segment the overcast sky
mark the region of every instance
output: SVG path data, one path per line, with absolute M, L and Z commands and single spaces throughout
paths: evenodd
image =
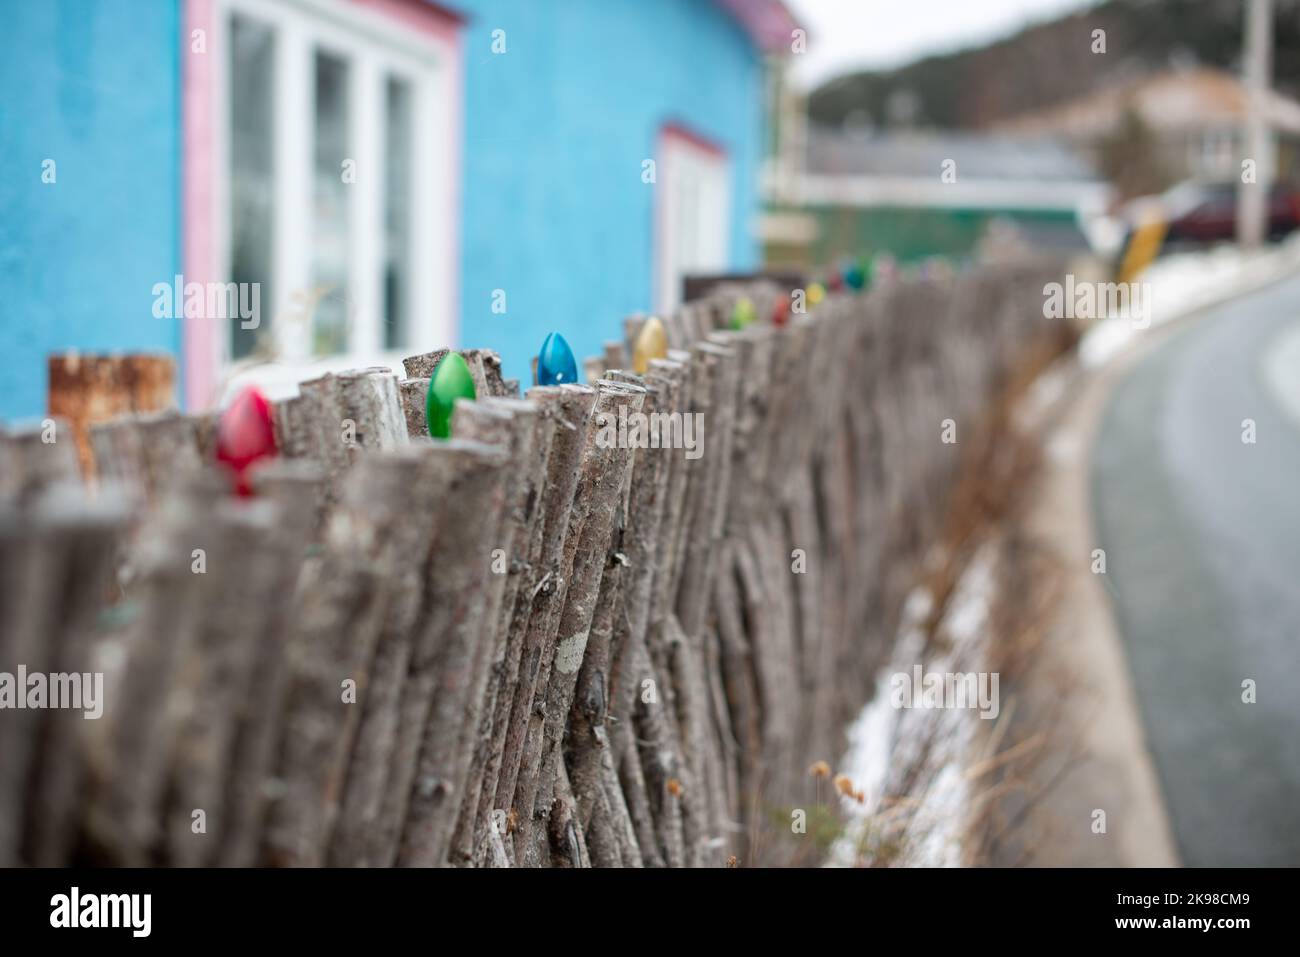
M 808 53 L 794 57 L 794 78 L 805 89 L 839 74 L 862 68 L 875 69 L 902 65 L 923 56 L 981 44 L 1016 32 L 1023 26 L 1096 4 L 1100 0 L 786 0 L 788 6 L 809 32 Z

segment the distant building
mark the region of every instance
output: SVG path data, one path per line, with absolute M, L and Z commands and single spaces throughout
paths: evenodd
M 546 332 L 560 330 L 580 355 L 595 353 L 619 316 L 674 304 L 686 273 L 750 269 L 758 264 L 759 171 L 766 141 L 766 74 L 769 55 L 789 52 L 795 23 L 780 0 L 165 0 L 66 0 L 13 4 L 0 37 L 0 215 L 6 225 L 0 243 L 0 419 L 43 413 L 47 354 L 55 350 L 154 350 L 176 356 L 188 408 L 212 406 L 241 359 L 267 355 L 278 362 L 251 373 L 283 385 L 333 367 L 381 363 L 442 345 L 489 346 L 502 351 L 509 375 L 523 378 Z M 201 285 L 205 303 L 219 301 L 226 283 L 258 284 L 260 322 L 217 318 L 168 292 L 177 278 Z
M 1079 222 L 1080 213 L 1104 208 L 1110 191 L 1086 159 L 1057 138 L 913 130 L 896 131 L 799 129 L 800 155 L 792 161 L 789 151 L 782 151 L 782 161 L 769 168 L 767 182 L 769 205 L 763 228 L 769 263 L 823 265 L 841 256 L 886 251 L 903 260 L 939 255 L 971 256 L 987 238 L 1019 231 L 1033 244 L 1071 251 L 1088 246 Z
M 1135 115 L 1155 137 L 1159 162 L 1166 175 L 1165 186 L 1184 178 L 1218 181 L 1238 178 L 1243 157 L 1243 131 L 1249 95 L 1242 81 L 1227 72 L 1203 67 L 1168 71 L 1133 80 L 1057 106 L 1001 121 L 993 129 L 1009 135 L 1055 136 L 1099 161 L 1102 144 L 1120 128 L 1127 115 Z M 1264 108 L 1278 145 L 1275 171 L 1294 174 L 1300 140 L 1300 104 L 1275 92 L 1268 93 Z

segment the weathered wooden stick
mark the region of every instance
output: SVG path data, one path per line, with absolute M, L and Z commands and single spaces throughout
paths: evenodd
M 633 718 L 630 714 L 625 721 L 615 726 L 612 732 L 612 760 L 617 762 L 616 771 L 634 831 L 635 840 L 641 856 L 640 864 L 646 867 L 660 868 L 666 866 L 660 846 L 660 839 L 649 795 L 649 789 L 637 748 L 637 741 Z M 627 668 L 633 663 L 630 655 Z
M 426 406 L 429 383 L 428 377 L 402 380 L 399 386 L 401 403 L 409 437 L 414 438 L 429 435 L 426 415 Z
M 268 580 L 270 610 L 255 641 L 252 668 L 237 716 L 225 794 L 226 822 L 212 862 L 225 866 L 250 866 L 255 863 L 272 779 L 272 763 L 283 723 L 289 661 L 289 638 L 293 630 L 294 596 L 308 545 L 318 523 L 323 476 L 315 464 L 279 458 L 256 467 L 251 478 L 256 494 L 275 504 L 280 520 L 278 530 L 263 547 L 272 552 L 272 560 L 262 565 Z
M 606 370 L 622 369 L 629 364 L 630 352 L 626 352 L 622 343 L 615 340 L 610 340 L 602 343 L 603 355 Z
M 623 613 L 615 617 L 615 628 L 625 625 L 632 640 L 644 642 L 651 611 L 650 607 L 661 534 L 668 517 L 669 482 L 674 461 L 685 457 L 682 450 L 668 448 L 668 428 L 660 428 L 655 442 L 650 448 L 639 450 L 635 458 L 628 517 L 623 543 L 629 569 L 629 583 L 622 596 Z M 647 391 L 643 411 L 652 423 L 657 416 L 679 415 L 686 370 L 682 364 L 666 360 L 652 360 L 650 373 L 644 378 L 624 372 L 611 372 L 611 379 L 644 385 Z M 630 698 L 626 698 L 614 713 L 621 720 L 624 714 L 630 715 Z
M 674 465 L 681 468 L 680 502 L 674 503 L 673 523 L 670 527 L 673 538 L 670 555 L 671 567 L 664 572 L 671 577 L 666 594 L 669 609 L 679 609 L 687 588 L 684 584 L 686 568 L 693 552 L 697 562 L 701 560 L 698 553 L 710 537 L 711 520 L 707 515 L 702 518 L 698 514 L 709 494 L 708 468 L 711 460 L 707 454 L 690 458 L 684 457 Z M 718 363 L 715 348 L 693 347 L 690 352 L 689 406 L 683 412 L 690 415 L 708 431 Z
M 801 713 L 795 739 L 805 745 L 817 745 L 813 737 L 812 700 L 806 695 L 817 694 L 818 688 L 820 651 L 823 638 L 821 617 L 822 547 L 811 486 L 814 477 L 810 474 L 805 478 L 806 484 L 794 482 L 790 488 L 793 499 L 786 510 L 791 545 L 809 556 L 806 572 L 792 575 L 795 612 L 791 619 L 799 677 L 799 689 L 795 699 L 801 703 Z
M 258 641 L 282 588 L 276 564 L 279 557 L 270 546 L 273 536 L 284 533 L 277 526 L 277 511 L 271 502 L 227 500 L 218 502 L 211 515 L 214 534 L 203 556 L 203 575 L 209 579 L 213 604 L 197 629 L 195 639 L 181 665 L 181 680 L 175 685 L 172 699 L 180 720 L 169 768 L 165 861 L 177 866 L 196 866 L 212 857 L 225 829 L 225 791 L 241 693 L 251 681 L 257 661 Z
M 82 741 L 88 717 L 99 718 L 107 706 L 92 643 L 112 575 L 118 544 L 127 529 L 131 500 L 117 489 L 104 489 L 97 501 L 87 501 L 79 478 L 49 486 L 30 499 L 26 516 L 0 518 L 0 595 L 5 611 L 0 630 L 0 671 L 17 674 L 21 665 L 30 674 L 51 674 L 41 706 L 53 708 L 58 693 L 59 710 L 6 710 L 0 723 L 0 861 L 11 866 L 20 860 L 39 866 L 64 865 L 78 834 L 76 794 L 81 790 L 84 771 Z M 30 687 L 22 686 L 15 693 L 27 696 Z
M 432 619 L 413 656 L 408 685 L 422 686 L 426 675 L 434 678 L 424 711 L 419 754 L 403 824 L 397 863 L 402 866 L 443 866 L 447 861 L 448 845 L 465 788 L 476 724 L 474 714 L 484 692 L 489 655 L 483 650 L 482 620 L 494 620 L 498 610 L 490 604 L 492 592 L 491 551 L 497 544 L 506 504 L 505 474 L 507 462 L 505 449 L 456 438 L 434 446 L 449 451 L 459 460 L 447 499 L 439 517 L 439 536 L 429 578 Z
M 313 406 L 311 396 L 300 395 L 272 402 L 272 419 L 275 442 L 280 455 L 287 458 L 310 458 L 315 456 L 316 442 L 312 416 Z M 204 443 L 200 440 L 201 448 Z
M 383 473 L 375 493 L 385 495 L 392 519 L 386 523 L 385 540 L 375 545 L 383 548 L 385 564 L 391 569 L 387 583 L 389 597 L 363 697 L 358 698 L 361 710 L 360 722 L 348 761 L 336 822 L 330 838 L 329 861 L 333 866 L 375 866 L 373 832 L 378 825 L 397 741 L 402 693 L 410 659 L 412 636 L 420 629 L 425 585 L 425 560 L 435 533 L 435 513 L 450 487 L 450 472 L 439 467 L 427 446 L 413 446 L 368 465 Z
M 657 431 L 649 448 L 637 450 L 621 546 L 627 564 L 614 615 L 613 649 L 611 654 L 607 720 L 615 725 L 608 735 L 614 751 L 613 757 L 596 751 L 585 759 L 599 758 L 603 775 L 607 766 L 619 765 L 622 799 L 628 809 L 642 861 L 647 866 L 663 866 L 644 776 L 637 753 L 633 726 L 634 698 L 649 675 L 631 674 L 632 646 L 639 645 L 644 650 L 659 533 L 665 513 L 670 459 L 682 452 L 663 447 L 666 437 Z M 678 363 L 653 359 L 651 374 L 644 378 L 620 371 L 610 372 L 611 379 L 645 385 L 646 396 L 642 411 L 652 423 L 675 410 L 685 368 Z M 589 695 L 580 691 L 579 703 Z M 575 748 L 575 761 L 582 760 Z
M 561 761 L 560 748 L 600 591 L 600 585 L 614 526 L 615 508 L 621 497 L 632 453 L 618 437 L 619 418 L 640 412 L 645 390 L 625 384 L 600 379 L 588 439 L 585 444 L 574 510 L 567 535 L 575 549 L 571 578 L 559 622 L 552 666 L 548 680 L 536 773 L 529 767 L 529 778 L 524 783 L 520 833 L 525 844 L 532 828 L 531 816 L 549 814 L 554 784 Z
M 559 613 L 569 581 L 576 542 L 569 546 L 569 525 L 590 416 L 597 394 L 589 386 L 558 386 L 530 389 L 529 397 L 551 411 L 555 420 L 555 436 L 541 508 L 543 527 L 543 549 L 538 567 L 541 575 L 532 591 L 522 646 L 518 682 L 505 739 L 494 809 L 522 817 L 522 809 L 516 809 L 516 793 L 534 716 L 534 703 L 545 698 L 544 668 L 548 680 Z
M 721 839 L 723 797 L 714 759 L 720 760 L 716 738 L 710 733 L 713 724 L 704 652 L 703 624 L 708 605 L 714 544 L 720 539 L 730 452 L 722 436 L 733 416 L 736 391 L 734 352 L 713 343 L 705 342 L 695 345 L 695 367 L 700 376 L 695 407 L 705 420 L 719 424 L 718 442 L 697 460 L 690 482 L 687 527 L 680 533 L 685 543 L 681 585 L 677 600 L 677 616 L 666 621 L 670 668 L 677 699 L 677 716 L 681 731 L 684 754 L 696 792 L 683 805 L 687 849 L 696 865 L 708 864 L 714 854 L 710 849 Z
M 353 740 L 362 715 L 358 701 L 365 700 L 374 649 L 383 625 L 397 562 L 409 557 L 392 555 L 386 547 L 398 523 L 408 520 L 400 493 L 401 471 L 392 467 L 393 456 L 377 456 L 362 460 L 342 488 L 343 499 L 329 524 L 324 552 L 306 565 L 300 589 L 299 620 L 291 642 L 285 722 L 277 763 L 278 775 L 263 837 L 263 855 L 268 863 L 283 865 L 316 865 L 323 863 Z
M 677 592 L 678 574 L 684 553 L 681 547 L 683 519 L 686 510 L 690 473 L 699 460 L 693 462 L 682 454 L 670 454 L 667 465 L 668 475 L 664 509 L 654 564 L 654 578 L 648 628 L 652 629 L 658 626 L 674 606 Z M 695 390 L 701 373 L 693 367 L 691 352 L 670 350 L 668 358 L 680 371 L 678 393 L 674 410 L 684 416 L 697 411 Z
M 324 468 L 331 501 L 337 498 L 343 474 L 362 452 L 400 448 L 407 443 L 407 432 L 395 374 L 381 367 L 328 374 L 299 384 L 300 400 L 278 405 L 276 418 L 278 437 L 292 453 L 302 452 L 315 460 Z
M 725 521 L 731 469 L 732 435 L 737 393 L 737 355 L 733 350 L 706 341 L 695 348 L 710 370 L 711 395 L 707 415 L 708 424 L 697 438 L 700 444 L 701 462 L 707 463 L 702 470 L 702 479 L 691 521 L 683 579 L 677 602 L 678 619 L 688 635 L 697 633 L 702 627 L 707 610 L 715 565 L 714 552 L 720 542 Z
M 101 479 L 128 484 L 139 484 L 151 500 L 164 493 L 168 485 L 196 470 L 200 464 L 194 420 L 172 410 L 131 416 L 90 426 L 90 444 L 94 451 L 96 472 Z
M 508 385 L 502 377 L 500 356 L 494 351 L 487 349 L 458 350 L 466 361 L 476 388 L 478 398 L 514 396 L 518 394 L 518 382 L 512 382 Z M 438 364 L 450 350 L 444 348 L 405 358 L 403 364 L 408 380 L 431 378 Z
M 718 626 L 719 652 L 721 656 L 719 675 L 725 691 L 725 703 L 729 705 L 731 727 L 734 731 L 738 754 L 737 791 L 741 796 L 754 793 L 759 777 L 758 766 L 762 756 L 762 742 L 760 730 L 760 706 L 749 643 L 744 633 L 743 620 L 744 606 L 741 600 L 736 580 L 735 549 L 743 546 L 734 541 L 720 557 L 721 571 L 715 581 L 715 608 Z M 736 809 L 738 816 L 743 820 L 744 807 Z
M 681 799 L 690 775 L 681 751 L 680 735 L 676 729 L 674 700 L 666 668 L 653 664 L 645 645 L 632 645 L 630 665 L 633 672 L 649 683 L 636 699 L 635 740 L 638 747 L 660 852 L 667 867 L 684 867 L 687 863 Z M 661 630 L 661 625 L 650 630 L 652 635 Z
M 66 421 L 54 419 L 44 423 L 7 431 L 0 428 L 0 504 L 21 504 L 56 483 L 79 480 L 77 453 L 70 426 Z
M 144 460 L 143 437 L 135 417 L 128 416 L 95 424 L 90 427 L 90 442 L 97 476 L 106 480 L 133 487 L 146 488 L 146 468 Z
M 487 684 L 480 698 L 472 698 L 463 731 L 469 734 L 468 748 L 471 752 L 469 774 L 452 838 L 451 863 L 465 865 L 473 859 L 475 830 L 484 782 L 489 766 L 497 699 L 505 677 L 509 624 L 531 535 L 531 498 L 537 494 L 526 465 L 538 458 L 535 446 L 539 417 L 537 407 L 528 401 L 491 397 L 483 402 L 458 402 L 453 416 L 453 432 L 461 437 L 504 447 L 511 465 L 505 480 L 506 509 L 499 538 L 488 557 L 493 577 L 479 641 L 481 654 L 487 655 L 483 669 Z
M 398 380 L 395 374 L 383 367 L 343 372 L 338 377 L 338 395 L 344 435 L 344 444 L 354 460 L 362 452 L 368 450 L 389 450 L 403 447 L 408 444 L 408 431 L 398 392 Z
M 594 867 L 620 866 L 622 859 L 615 831 L 622 822 L 614 822 L 605 792 L 602 759 L 610 747 L 606 730 L 609 660 L 615 607 L 621 586 L 621 564 L 612 554 L 605 562 L 599 593 L 591 621 L 564 736 L 573 753 L 566 771 L 575 803 L 575 817 L 585 836 Z M 557 684 L 554 670 L 552 684 Z
M 715 799 L 717 863 L 725 862 L 742 830 L 740 806 L 738 745 L 726 699 L 722 680 L 720 642 L 715 629 L 710 627 L 704 635 L 705 666 L 704 674 L 712 723 L 713 772 L 712 776 Z
M 90 810 L 90 842 L 98 854 L 115 863 L 134 865 L 150 863 L 161 838 L 162 805 L 169 761 L 181 725 L 185 688 L 177 676 L 208 617 L 221 614 L 215 580 L 202 572 L 217 533 L 207 517 L 216 502 L 228 494 L 228 481 L 214 470 L 203 470 L 173 488 L 160 501 L 153 521 L 143 524 L 131 558 L 136 575 L 122 610 L 125 618 L 124 634 L 110 648 L 111 656 L 124 662 L 114 695 L 129 706 L 111 711 L 96 732 L 101 743 L 90 753 L 93 800 Z
M 758 814 L 764 806 L 784 806 L 795 760 L 795 737 L 798 725 L 798 689 L 796 652 L 791 632 L 793 608 L 789 593 L 793 576 L 782 516 L 771 512 L 752 527 L 750 547 L 737 551 L 736 556 L 758 695 L 763 704 L 761 727 L 763 747 L 759 775 L 751 800 Z M 752 840 L 748 856 L 752 863 L 762 863 Z M 748 821 L 752 837 L 759 823 L 751 815 Z
M 554 789 L 554 806 L 548 810 L 546 818 L 549 828 L 550 846 L 555 849 L 556 866 L 579 868 L 589 867 L 591 863 L 582 830 L 576 819 L 576 807 L 562 763 L 558 769 L 558 777 Z
M 520 560 L 511 567 L 510 574 L 517 579 L 512 594 L 503 602 L 501 619 L 506 637 L 496 697 L 492 707 L 492 729 L 475 824 L 475 844 L 481 847 L 489 832 L 493 837 L 493 855 L 499 845 L 502 856 L 508 851 L 504 839 L 509 828 L 509 813 L 496 808 L 496 800 L 506 748 L 513 704 L 520 692 L 520 668 L 528 625 L 536 588 L 546 572 L 543 566 L 545 525 L 544 506 L 547 478 L 556 442 L 558 406 L 538 395 L 528 401 L 538 412 L 535 419 L 534 456 L 526 478 L 522 509 L 517 520 L 528 530 Z M 551 397 L 558 402 L 560 395 L 556 392 Z

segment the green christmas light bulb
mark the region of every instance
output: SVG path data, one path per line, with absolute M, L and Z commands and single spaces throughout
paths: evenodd
M 729 323 L 731 330 L 742 330 L 754 322 L 756 315 L 756 310 L 753 302 L 747 297 L 741 297 L 735 302 Z
M 426 417 L 430 436 L 437 438 L 449 438 L 451 434 L 451 418 L 456 398 L 476 399 L 476 389 L 467 364 L 458 352 L 448 352 L 435 368 L 430 380 L 426 401 Z

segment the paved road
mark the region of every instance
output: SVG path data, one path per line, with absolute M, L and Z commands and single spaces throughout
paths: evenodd
M 1140 707 L 1183 861 L 1188 865 L 1300 865 L 1300 276 L 1213 311 L 1174 333 L 1133 368 L 1111 397 L 1094 451 L 1091 481 L 1097 537 L 1107 556 L 1106 582 L 1113 597 Z M 1257 682 L 1257 704 L 1242 703 L 1244 679 Z M 1255 420 L 1256 443 L 1242 443 L 1243 419 Z

